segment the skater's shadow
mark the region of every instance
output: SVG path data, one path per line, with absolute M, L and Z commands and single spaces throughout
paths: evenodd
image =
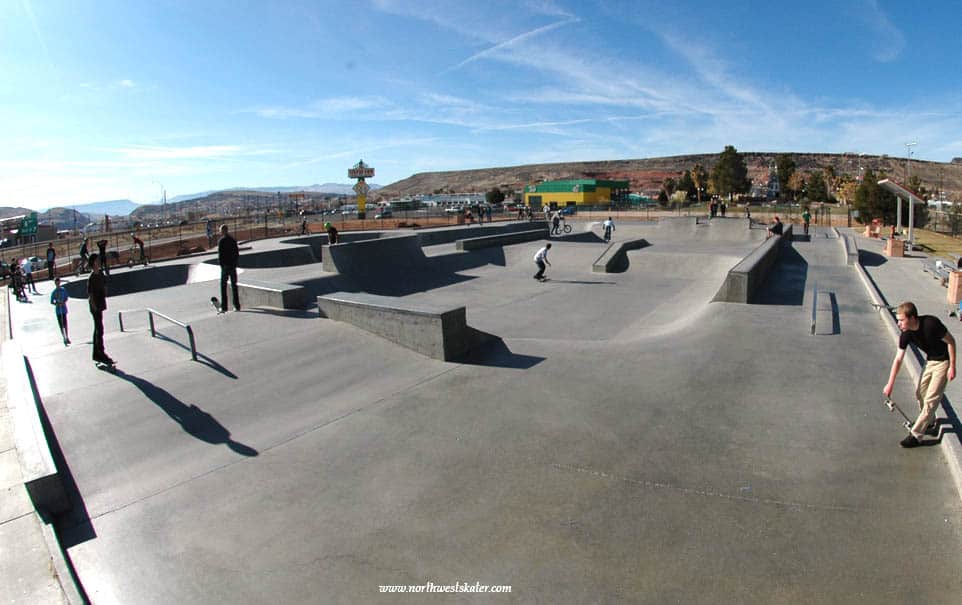
M 118 369 L 116 375 L 132 384 L 136 387 L 171 418 L 180 424 L 184 431 L 198 439 L 214 445 L 223 443 L 233 451 L 241 455 L 250 457 L 258 455 L 258 451 L 244 444 L 235 441 L 230 438 L 230 432 L 211 415 L 194 405 L 187 405 L 165 390 L 144 379 L 124 372 Z

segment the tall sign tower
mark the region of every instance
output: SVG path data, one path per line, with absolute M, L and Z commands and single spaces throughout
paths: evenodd
M 359 180 L 353 189 L 357 194 L 358 218 L 365 219 L 366 196 L 370 188 L 365 181 L 366 178 L 372 178 L 375 173 L 374 168 L 364 163 L 361 159 L 358 163 L 348 170 L 348 177 Z

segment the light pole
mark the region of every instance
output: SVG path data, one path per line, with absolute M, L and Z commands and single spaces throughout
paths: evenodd
M 907 151 L 906 165 L 905 182 L 907 187 L 910 176 L 910 160 L 912 153 L 912 147 L 918 144 L 918 141 L 909 142 L 905 144 Z

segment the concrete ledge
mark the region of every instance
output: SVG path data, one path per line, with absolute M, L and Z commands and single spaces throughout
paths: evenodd
M 338 292 L 316 298 L 320 316 L 351 324 L 400 345 L 432 358 L 448 361 L 460 357 L 485 341 L 484 334 L 467 326 L 465 307 L 443 308 L 429 305 L 404 303 L 400 299 L 363 293 Z
M 245 279 L 237 283 L 242 306 L 253 307 L 265 306 L 286 309 L 303 309 L 307 306 L 306 289 L 302 286 L 280 283 L 264 282 Z
M 460 251 L 465 251 L 512 244 L 548 238 L 548 230 L 545 228 L 532 230 L 505 233 L 462 239 L 456 241 L 456 249 Z
M 786 224 L 782 235 L 769 238 L 754 250 L 734 267 L 729 272 L 724 283 L 714 297 L 713 302 L 752 303 L 758 291 L 764 283 L 768 275 L 775 263 L 782 248 L 791 245 L 793 236 L 791 224 Z
M 635 240 L 629 240 L 610 244 L 605 251 L 592 265 L 592 272 L 599 273 L 606 273 L 623 272 L 628 269 L 629 263 L 626 251 L 640 249 L 651 245 L 646 239 L 637 239 Z
M 851 266 L 858 263 L 858 252 L 859 254 L 857 243 L 854 236 L 846 234 L 843 239 L 844 241 L 844 251 L 846 258 L 847 265 Z
M 7 385 L 7 404 L 13 426 L 14 436 L 24 485 L 36 509 L 50 516 L 62 514 L 70 509 L 69 499 L 48 444 L 44 415 L 41 408 L 42 404 L 28 373 L 28 363 L 19 344 L 14 341 L 7 341 L 2 344 L 2 363 Z
M 548 224 L 544 221 L 519 221 L 517 222 L 505 222 L 467 226 L 457 226 L 434 228 L 418 231 L 419 240 L 422 247 L 456 242 L 463 239 L 541 229 L 547 230 Z

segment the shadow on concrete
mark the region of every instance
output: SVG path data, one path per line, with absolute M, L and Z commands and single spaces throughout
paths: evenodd
M 214 445 L 224 444 L 233 451 L 243 456 L 253 457 L 258 455 L 257 450 L 231 439 L 230 432 L 212 416 L 194 405 L 187 405 L 162 388 L 144 379 L 118 369 L 114 371 L 116 376 L 131 383 L 172 419 L 179 423 L 184 431 L 198 439 Z
M 231 379 L 238 379 L 236 375 L 213 359 L 199 352 L 197 352 L 197 362 L 209 367 Z M 189 352 L 190 347 L 182 343 L 159 332 L 157 332 L 155 337 L 180 347 Z
M 501 338 L 475 329 L 477 338 L 482 339 L 485 343 L 456 360 L 460 364 L 517 369 L 528 369 L 546 360 L 542 357 L 524 355 L 513 353 L 507 346 Z
M 767 279 L 752 304 L 773 305 L 788 305 L 801 306 L 803 303 L 807 277 L 808 264 L 802 256 L 791 246 L 785 246 L 781 252 Z
M 54 461 L 60 481 L 69 502 L 70 508 L 67 512 L 52 519 L 42 510 L 37 510 L 45 522 L 53 524 L 57 533 L 59 545 L 73 581 L 85 602 L 89 602 L 66 550 L 72 546 L 88 541 L 97 537 L 84 500 L 60 444 L 39 394 L 35 378 L 29 359 L 24 355 L 25 367 L 29 383 L 34 395 L 41 425 L 51 455 Z
M 605 243 L 603 238 L 591 231 L 568 235 L 552 235 L 550 239 L 554 241 L 584 243 Z
M 316 307 L 316 299 L 309 299 L 307 309 L 284 309 L 257 307 L 249 307 L 243 308 L 242 313 L 249 313 L 275 316 L 296 319 L 318 319 L 317 313 L 309 310 L 307 310 Z
M 334 274 L 317 278 L 292 282 L 305 288 L 308 299 L 337 292 L 364 292 L 378 295 L 399 297 L 428 291 L 475 279 L 475 276 L 464 275 L 459 272 L 491 264 L 507 266 L 503 250 L 500 246 L 468 252 L 459 252 L 429 257 L 414 270 L 394 266 L 389 259 L 372 259 L 372 263 L 380 263 L 361 274 Z
M 859 263 L 866 267 L 871 267 L 880 266 L 886 263 L 887 261 L 886 257 L 880 254 L 873 252 L 860 249 L 858 250 L 859 257 Z
M 604 281 L 593 281 L 571 280 L 565 280 L 550 278 L 549 276 L 545 281 L 549 283 L 562 283 L 569 284 L 592 285 L 616 285 L 616 282 Z

